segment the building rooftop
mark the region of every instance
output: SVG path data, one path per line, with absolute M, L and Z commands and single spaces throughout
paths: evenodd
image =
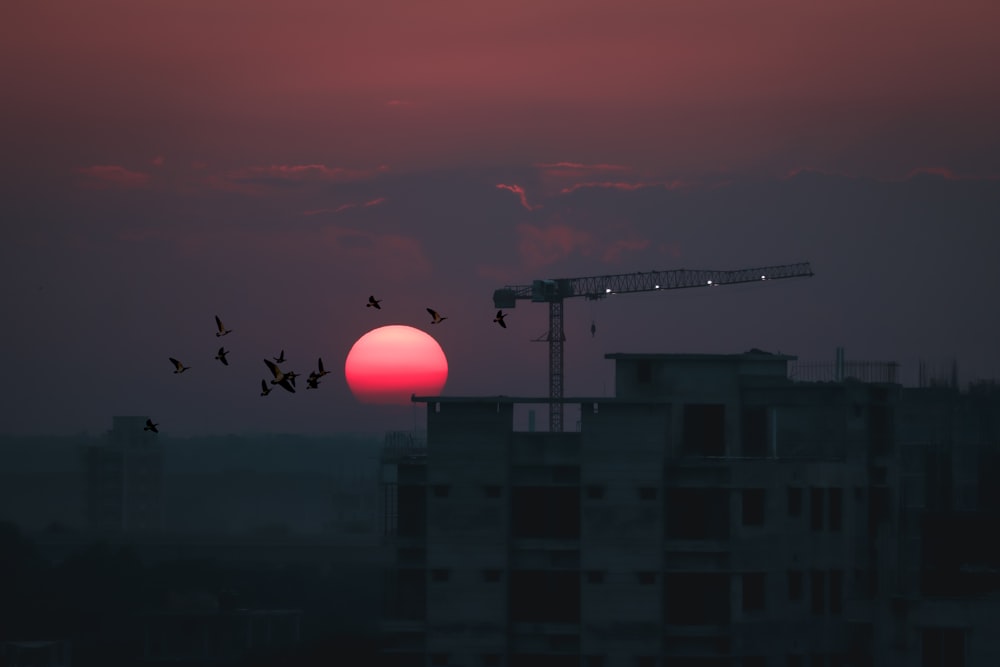
M 431 403 L 435 402 L 448 403 L 480 403 L 493 402 L 507 404 L 533 404 L 559 402 L 571 403 L 613 402 L 615 401 L 633 403 L 639 402 L 662 403 L 662 399 L 650 399 L 636 398 L 622 399 L 617 397 L 604 395 L 595 397 L 579 396 L 556 398 L 545 396 L 544 397 L 497 395 L 463 396 L 423 396 L 411 395 L 411 402 L 418 403 Z
M 703 362 L 752 360 L 757 361 L 767 360 L 777 362 L 798 360 L 798 356 L 767 352 L 756 348 L 753 348 L 743 353 L 730 354 L 708 353 L 609 353 L 604 355 L 606 359 L 621 360 L 642 360 Z

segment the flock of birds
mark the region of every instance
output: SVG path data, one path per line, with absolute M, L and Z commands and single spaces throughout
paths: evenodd
M 260 397 L 268 396 L 276 385 L 291 393 L 296 393 L 295 379 L 300 375 L 292 371 L 283 371 L 279 365 L 286 362 L 284 350 L 281 350 L 278 356 L 263 360 L 271 374 L 270 387 L 267 379 L 262 379 Z M 317 369 L 310 372 L 306 380 L 306 389 L 317 389 L 322 378 L 330 373 L 324 366 L 320 356 L 317 361 Z M 220 317 L 216 314 L 215 319 L 217 330 L 215 334 L 218 339 L 233 332 L 232 329 L 226 328 Z M 191 368 L 175 357 L 167 357 L 174 367 L 173 374 L 181 374 Z M 227 367 L 229 363 L 226 355 L 230 353 L 223 344 L 218 350 L 214 358 Z M 427 311 L 431 317 L 431 324 L 438 324 L 449 318 L 428 307 Z M 493 321 L 503 328 L 508 328 L 504 319 L 507 314 L 498 309 Z M 143 431 L 158 433 L 158 424 L 147 418 Z M 381 300 L 370 295 L 366 306 L 381 310 Z

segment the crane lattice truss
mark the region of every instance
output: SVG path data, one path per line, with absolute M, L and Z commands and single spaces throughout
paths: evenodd
M 813 276 L 809 262 L 793 264 L 750 268 L 729 271 L 711 270 L 690 270 L 686 269 L 642 272 L 573 278 L 535 280 L 529 285 L 506 286 L 494 291 L 494 305 L 498 308 L 514 308 L 518 300 L 549 303 L 549 331 L 537 340 L 549 342 L 549 392 L 550 430 L 556 432 L 563 431 L 563 346 L 565 339 L 563 328 L 563 300 L 572 297 L 583 297 L 594 300 L 617 294 L 699 287 L 707 287 Z

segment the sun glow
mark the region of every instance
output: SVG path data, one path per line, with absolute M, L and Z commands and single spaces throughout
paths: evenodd
M 447 360 L 441 347 L 433 337 L 423 331 L 404 325 L 388 325 L 370 331 L 357 340 L 348 354 L 345 364 L 345 378 L 353 394 L 360 402 L 376 404 L 408 404 L 412 395 L 438 395 L 447 381 L 448 367 Z

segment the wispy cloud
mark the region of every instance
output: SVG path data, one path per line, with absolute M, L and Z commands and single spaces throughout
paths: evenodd
M 368 208 L 381 205 L 387 200 L 386 197 L 379 197 L 374 199 L 360 203 L 355 202 L 347 203 L 334 207 L 327 208 L 313 209 L 303 211 L 302 215 L 311 216 L 323 214 L 336 214 L 348 210 L 358 208 Z
M 607 262 L 616 262 L 620 260 L 623 254 L 647 249 L 651 245 L 651 241 L 644 239 L 621 239 L 613 241 L 605 247 L 601 257 L 602 261 Z
M 585 182 L 581 183 L 576 183 L 567 187 L 562 188 L 560 192 L 566 194 L 582 189 L 591 189 L 595 188 L 608 189 L 613 189 L 625 191 L 632 191 L 648 187 L 653 187 L 655 184 L 641 183 L 615 182 Z
M 691 181 L 675 180 L 667 182 L 634 182 L 612 181 L 595 181 L 576 183 L 565 187 L 560 190 L 560 194 L 568 194 L 583 189 L 612 189 L 622 191 L 634 191 L 646 188 L 654 188 L 670 190 L 672 191 L 692 188 L 696 186 L 696 182 Z
M 905 181 L 916 177 L 926 175 L 935 176 L 947 180 L 960 180 L 960 176 L 952 170 L 946 167 L 922 167 L 911 170 L 906 176 Z
M 626 254 L 638 252 L 653 248 L 653 242 L 634 233 L 620 229 L 592 231 L 571 226 L 562 222 L 544 227 L 521 223 L 516 229 L 518 240 L 518 253 L 524 269 L 530 270 L 554 264 L 575 255 L 595 258 L 604 263 L 618 263 Z M 500 267 L 486 267 L 491 275 L 498 276 L 506 272 Z
M 564 224 L 558 224 L 543 228 L 527 224 L 519 224 L 516 229 L 518 237 L 518 251 L 521 259 L 527 268 L 537 268 L 555 263 L 568 257 L 574 253 L 591 255 L 595 247 L 595 239 L 590 232 L 573 228 Z
M 90 165 L 76 170 L 85 177 L 84 185 L 91 187 L 105 187 L 138 188 L 145 187 L 150 182 L 150 174 L 131 170 L 119 165 Z
M 328 166 L 324 164 L 277 164 L 267 166 L 250 166 L 211 176 L 205 180 L 209 186 L 217 189 L 255 194 L 283 188 L 320 183 L 343 183 L 369 180 L 388 170 L 384 165 L 374 169 L 360 169 Z
M 535 163 L 535 167 L 552 175 L 575 175 L 583 173 L 604 172 L 615 172 L 628 171 L 630 168 L 624 165 L 605 163 L 588 164 L 568 161 L 550 163 Z
M 498 184 L 495 186 L 499 189 L 504 189 L 509 191 L 518 195 L 520 200 L 521 205 L 529 211 L 541 208 L 541 205 L 531 205 L 528 201 L 525 190 L 521 186 L 517 185 Z
M 982 174 L 965 174 L 957 172 L 949 168 L 940 166 L 936 167 L 921 167 L 913 169 L 905 176 L 903 180 L 908 180 L 923 176 L 934 176 L 945 180 L 954 181 L 995 181 L 1000 180 L 1000 174 L 996 173 Z
M 825 169 L 810 167 L 799 167 L 791 169 L 783 176 L 782 180 L 788 180 L 803 175 L 813 174 L 823 176 L 854 180 L 868 178 L 883 182 L 900 182 L 922 177 L 934 177 L 949 181 L 995 181 L 1000 180 L 1000 173 L 962 173 L 945 166 L 925 166 L 912 169 L 902 175 L 890 176 L 868 177 Z
M 347 203 L 335 207 L 331 207 L 305 210 L 301 213 L 306 216 L 312 216 L 326 214 L 335 214 L 351 209 L 358 207 L 357 203 Z
M 814 174 L 826 176 L 833 176 L 837 177 L 850 178 L 847 174 L 840 173 L 828 170 L 812 167 L 796 167 L 787 171 L 781 180 L 786 180 L 794 178 L 801 175 Z
M 668 256 L 675 259 L 680 258 L 682 253 L 680 244 L 677 242 L 660 242 L 657 247 L 657 251 L 662 255 Z
M 335 226 L 328 226 L 320 231 L 322 244 L 330 249 L 335 259 L 345 264 L 357 267 L 357 271 L 377 270 L 392 277 L 411 279 L 428 276 L 432 270 L 432 265 L 418 239 L 397 233 L 380 233 Z

